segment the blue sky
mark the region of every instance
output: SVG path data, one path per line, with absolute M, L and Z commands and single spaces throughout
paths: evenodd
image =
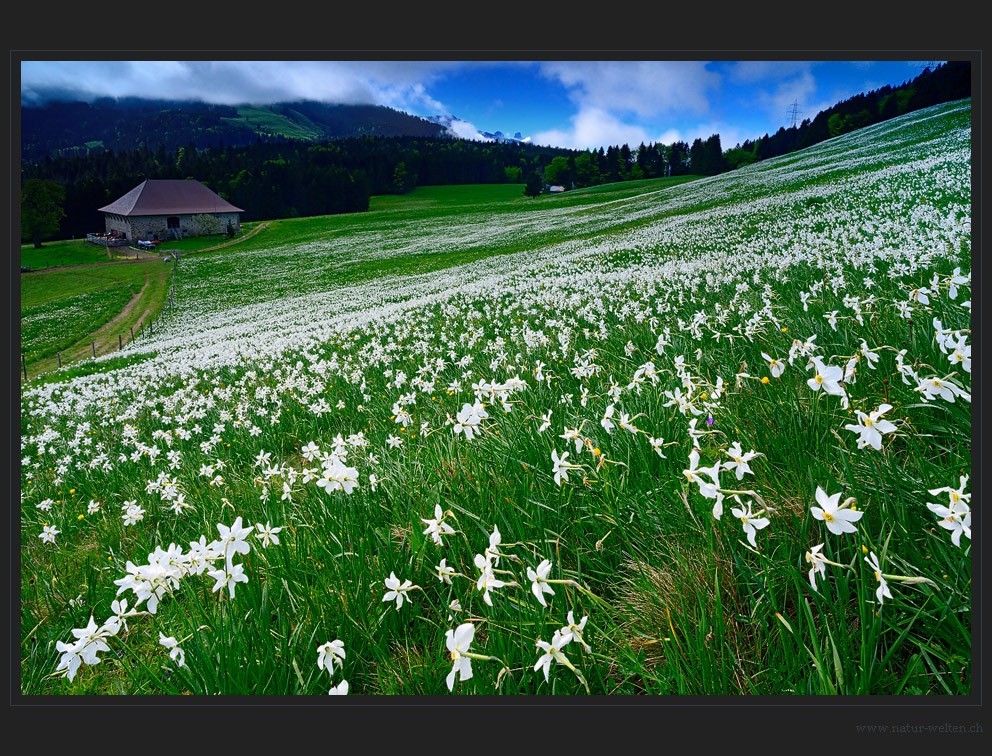
M 419 61 L 22 61 L 21 68 L 22 102 L 36 102 L 57 91 L 88 99 L 100 96 L 132 96 L 234 103 L 264 103 L 300 99 L 388 105 L 420 116 L 453 115 L 469 123 L 461 127 L 467 136 L 475 130 L 521 134 L 536 143 L 584 149 L 625 143 L 688 141 L 719 132 L 724 149 L 790 124 L 789 106 L 798 102 L 800 120 L 855 94 L 907 81 L 920 73 L 922 61 Z

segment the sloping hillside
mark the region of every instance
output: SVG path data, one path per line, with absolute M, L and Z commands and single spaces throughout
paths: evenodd
M 181 259 L 177 268 L 176 307 L 148 339 L 76 373 L 23 388 L 21 441 L 22 689 L 27 693 L 664 695 L 963 694 L 971 693 L 971 102 L 959 101 L 915 112 L 720 176 L 643 191 L 531 202 L 435 203 L 303 223 L 296 238 Z

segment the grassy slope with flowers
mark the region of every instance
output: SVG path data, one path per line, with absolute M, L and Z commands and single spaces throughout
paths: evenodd
M 654 694 L 967 693 L 970 689 L 970 530 L 964 530 L 970 468 L 970 102 L 964 101 L 913 113 L 775 160 L 680 186 L 509 209 L 498 205 L 382 217 L 339 217 L 295 243 L 186 258 L 177 285 L 179 308 L 127 361 L 118 356 L 25 387 L 22 396 L 22 691 L 26 693 L 325 694 L 347 682 L 351 694 L 427 694 L 458 693 Z M 818 517 L 817 487 L 843 507 L 831 524 Z M 886 433 L 872 447 L 865 419 Z M 927 505 L 955 507 L 951 521 Z M 834 532 L 846 518 L 855 532 Z

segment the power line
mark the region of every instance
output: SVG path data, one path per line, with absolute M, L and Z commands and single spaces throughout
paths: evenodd
M 791 127 L 795 128 L 797 124 L 797 116 L 803 114 L 803 111 L 799 110 L 798 101 L 796 100 L 790 107 L 787 113 L 791 118 Z

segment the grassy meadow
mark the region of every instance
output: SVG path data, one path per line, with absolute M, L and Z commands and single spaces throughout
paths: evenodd
M 149 318 L 158 317 L 167 301 L 174 266 L 159 260 L 112 265 L 88 265 L 39 271 L 21 275 L 21 301 L 20 340 L 29 378 L 55 370 L 60 356 L 65 365 L 92 359 L 93 349 L 100 355 L 118 351 L 120 343 L 131 341 L 131 330 L 146 336 Z
M 368 213 L 275 221 L 245 244 L 181 258 L 176 274 L 176 305 L 149 336 L 114 354 L 23 384 L 21 420 L 21 692 L 26 694 L 509 695 L 962 695 L 971 692 L 971 273 L 970 100 L 923 110 L 718 177 L 612 185 L 531 200 L 516 186 L 419 188 L 405 197 L 375 198 Z

